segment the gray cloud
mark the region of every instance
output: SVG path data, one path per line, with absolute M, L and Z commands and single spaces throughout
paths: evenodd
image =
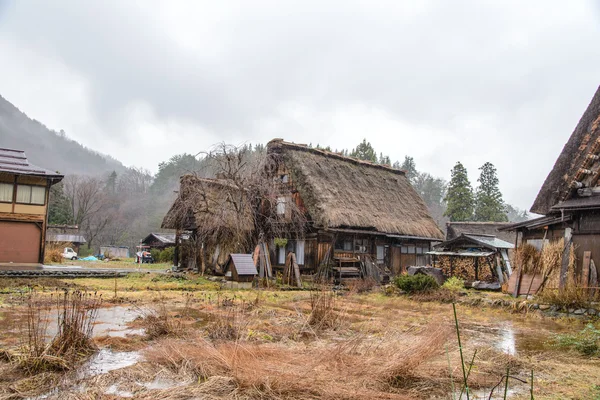
M 201 150 L 218 140 L 264 142 L 275 136 L 298 142 L 325 143 L 337 148 L 352 147 L 364 136 L 394 160 L 413 154 L 420 169 L 448 178 L 449 170 L 458 159 L 466 163 L 475 182 L 478 166 L 489 160 L 497 165 L 506 200 L 528 208 L 541 184 L 600 81 L 598 40 L 600 11 L 593 1 L 586 3 L 493 1 L 423 2 L 312 1 L 206 2 L 74 2 L 13 2 L 0 11 L 0 43 L 18 54 L 10 60 L 11 66 L 0 66 L 0 83 L 8 92 L 2 94 L 24 110 L 41 110 L 38 119 L 54 124 L 85 144 L 104 150 L 102 142 L 140 143 L 141 152 L 154 157 L 141 157 L 135 152 L 120 150 L 115 155 L 130 164 L 140 164 L 155 169 L 158 162 L 176 152 Z M 29 82 L 26 75 L 14 78 L 25 48 L 43 71 L 49 63 L 65 78 L 54 85 L 41 79 Z M 69 78 L 81 88 L 81 118 L 64 110 L 75 100 L 60 97 Z M 48 106 L 48 97 L 23 96 L 20 87 L 41 83 L 56 101 Z M 138 136 L 151 131 L 146 141 Z M 152 138 L 162 144 L 152 148 Z

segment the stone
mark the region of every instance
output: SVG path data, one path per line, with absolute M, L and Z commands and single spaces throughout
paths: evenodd
M 592 308 L 591 308 L 587 310 L 587 314 L 590 315 L 597 315 L 598 311 Z
M 445 278 L 440 268 L 429 267 L 423 266 L 412 266 L 407 268 L 408 275 L 412 275 L 423 274 L 432 276 L 440 286 L 445 282 Z
M 472 287 L 475 289 L 480 290 L 492 290 L 497 291 L 501 289 L 501 286 L 499 282 L 487 283 L 489 282 L 486 282 L 476 281 L 472 283 Z
M 571 314 L 575 312 L 575 309 L 574 308 L 570 308 L 566 310 L 568 311 L 567 312 Z
M 545 311 L 550 309 L 551 307 L 551 306 L 546 304 L 542 304 L 538 306 L 541 311 Z
M 581 315 L 585 314 L 586 310 L 584 309 L 578 309 L 574 310 L 573 314 L 577 315 Z
M 535 310 L 539 309 L 540 307 L 540 305 L 536 303 L 535 303 L 531 305 L 531 308 Z

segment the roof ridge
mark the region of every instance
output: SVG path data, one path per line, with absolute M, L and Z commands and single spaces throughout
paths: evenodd
M 378 164 L 368 161 L 352 157 L 342 155 L 332 151 L 310 147 L 305 144 L 299 144 L 291 142 L 288 142 L 281 138 L 277 138 L 267 142 L 267 149 L 277 146 L 281 146 L 290 147 L 300 151 L 306 151 L 323 156 L 334 158 L 360 165 L 381 169 L 401 175 L 406 175 L 406 171 L 382 164 Z

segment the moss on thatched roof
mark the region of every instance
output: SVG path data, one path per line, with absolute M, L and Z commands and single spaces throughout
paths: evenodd
M 552 170 L 546 179 L 532 207 L 531 212 L 547 215 L 553 206 L 570 198 L 575 191 L 570 186 L 574 180 L 578 180 L 581 170 L 589 167 L 591 160 L 588 156 L 600 146 L 600 86 L 583 115 L 558 158 Z
M 294 183 L 315 225 L 324 228 L 346 228 L 376 231 L 395 235 L 410 236 L 443 240 L 443 234 L 429 213 L 425 203 L 408 181 L 403 171 L 389 167 L 347 157 L 330 152 L 276 139 L 270 142 L 267 147 L 269 154 L 281 158 L 290 172 Z

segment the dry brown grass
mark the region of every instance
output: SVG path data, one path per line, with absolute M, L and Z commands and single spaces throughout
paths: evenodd
M 430 325 L 415 339 L 414 334 L 394 335 L 378 341 L 368 340 L 360 334 L 338 344 L 322 342 L 309 346 L 276 343 L 256 344 L 245 342 L 230 342 L 212 343 L 203 338 L 196 338 L 192 341 L 166 339 L 145 351 L 144 355 L 149 362 L 163 366 L 176 373 L 191 375 L 208 382 L 218 376 L 230 383 L 228 391 L 252 398 L 304 398 L 337 399 L 343 398 L 396 399 L 411 398 L 400 393 L 405 379 L 410 376 L 419 376 L 419 367 L 439 355 L 451 331 L 448 326 Z M 446 389 L 438 387 L 440 392 Z
M 311 312 L 308 318 L 308 324 L 317 331 L 328 329 L 335 329 L 339 327 L 342 321 L 342 314 L 335 310 L 338 305 L 337 297 L 336 293 L 325 287 L 323 289 L 316 291 L 311 291 L 310 296 L 310 300 Z

